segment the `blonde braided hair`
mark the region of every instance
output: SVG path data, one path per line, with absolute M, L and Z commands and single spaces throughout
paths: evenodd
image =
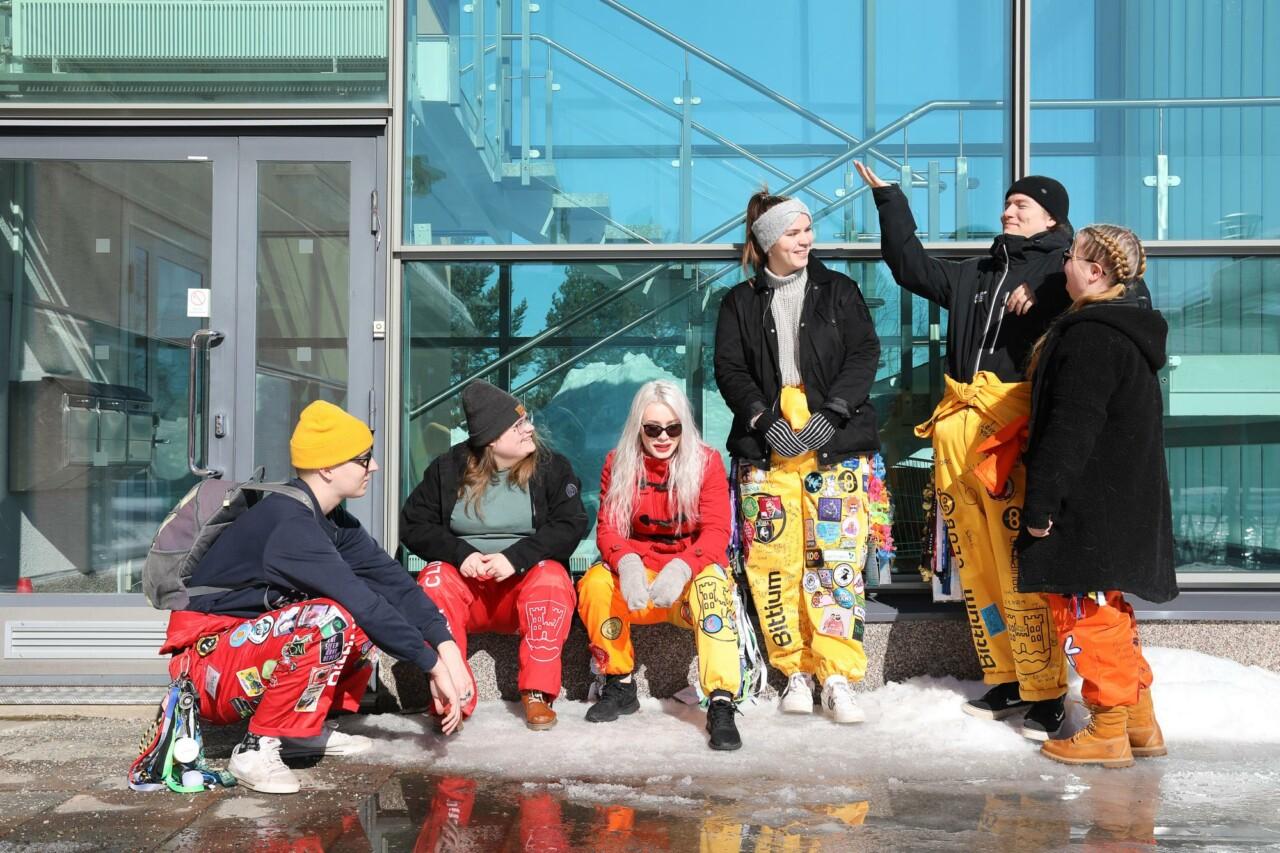
M 1085 241 L 1083 257 L 1101 264 L 1117 284 L 1126 284 L 1144 275 L 1146 267 L 1145 250 L 1135 234 L 1130 229 L 1108 224 L 1094 224 L 1081 229 L 1078 236 Z M 1088 251 L 1097 245 L 1105 255 L 1105 260 L 1091 256 L 1094 252 Z
M 1143 276 L 1146 270 L 1146 257 L 1144 248 L 1134 232 L 1121 226 L 1106 224 L 1093 224 L 1078 230 L 1071 252 L 1074 257 L 1099 264 L 1113 283 L 1107 290 L 1085 296 L 1072 304 L 1063 315 L 1070 314 L 1090 304 L 1122 298 L 1127 290 L 1126 285 Z M 1052 330 L 1052 325 L 1035 343 L 1028 358 L 1025 374 L 1027 379 L 1032 378 L 1038 365 L 1047 339 Z

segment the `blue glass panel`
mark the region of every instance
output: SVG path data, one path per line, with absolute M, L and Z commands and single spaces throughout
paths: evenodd
M 1032 170 L 1060 178 L 1072 195 L 1072 221 L 1078 225 L 1101 221 L 1126 224 L 1145 238 L 1168 239 L 1273 238 L 1280 234 L 1280 153 L 1273 141 L 1280 132 L 1280 67 L 1269 58 L 1280 39 L 1280 18 L 1267 0 L 1242 0 L 1227 4 L 1202 0 L 1133 0 L 1092 4 L 1049 0 L 1032 4 Z
M 407 27 L 405 241 L 414 244 L 475 243 L 728 242 L 741 239 L 740 218 L 747 196 L 767 180 L 772 190 L 798 194 L 817 212 L 819 240 L 853 240 L 874 215 L 851 162 L 865 158 L 896 180 L 908 165 L 922 205 L 931 191 L 940 202 L 928 226 L 940 239 L 994 231 L 1007 170 L 1008 122 L 1003 102 L 1007 75 L 1007 4 L 992 0 L 960 4 L 945 0 L 875 3 L 817 0 L 781 9 L 774 3 L 560 0 L 525 15 L 520 4 L 454 1 L 410 8 Z

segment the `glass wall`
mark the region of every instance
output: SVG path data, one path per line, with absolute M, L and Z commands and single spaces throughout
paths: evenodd
M 0 161 L 0 378 L 0 591 L 11 591 L 22 582 L 38 592 L 137 592 L 142 562 L 159 522 L 196 479 L 188 471 L 188 338 L 206 322 L 188 306 L 191 295 L 206 297 L 215 284 L 210 277 L 213 170 L 211 162 Z
M 642 383 L 661 378 L 679 383 L 691 399 L 706 442 L 723 451 L 732 419 L 716 388 L 713 372 L 714 331 L 721 296 L 741 278 L 741 269 L 733 263 L 412 263 L 405 266 L 402 412 L 403 457 L 401 500 L 416 486 L 429 461 L 466 436 L 457 386 L 506 354 L 520 352 L 485 377 L 509 388 L 532 410 L 540 433 L 573 462 L 593 519 L 601 466 L 617 439 L 633 395 Z M 882 340 L 881 364 L 871 398 L 885 426 L 882 437 L 886 458 L 900 463 L 890 482 L 918 496 L 923 465 L 914 458 L 923 447 L 910 430 L 929 404 L 927 316 L 920 314 L 905 345 L 899 333 L 901 292 L 879 265 L 836 262 L 830 266 L 859 280 Z M 920 536 L 903 528 L 903 540 L 909 552 Z M 907 499 L 902 522 L 909 525 L 915 499 Z M 594 550 L 594 533 L 581 548 L 584 558 Z M 531 338 L 551 333 L 530 348 Z M 915 567 L 904 559 L 902 567 L 909 572 Z M 913 370 L 902 371 L 904 357 Z
M 387 99 L 387 0 L 290 0 L 286 2 L 250 2 L 246 0 L 12 0 L 0 6 L 0 40 L 6 51 L 0 66 L 0 106 L 39 103 L 307 103 L 322 102 L 385 103 Z
M 928 230 L 941 240 L 991 232 L 996 226 L 1007 166 L 1007 4 L 999 1 L 916 0 L 890 3 L 813 0 L 781 11 L 776 3 L 564 0 L 553 3 L 443 0 L 410 5 L 406 28 L 405 242 L 416 245 L 481 244 L 729 242 L 740 238 L 740 217 L 746 198 L 766 181 L 773 190 L 800 195 L 816 213 L 819 240 L 852 241 L 871 209 L 851 161 L 863 158 L 896 179 L 905 173 L 931 208 Z
M 1200 240 L 1280 238 L 1280 148 L 1273 142 L 1280 134 L 1280 67 L 1270 58 L 1280 38 L 1280 16 L 1269 0 L 1127 0 L 1123 2 L 1078 3 L 1071 0 L 1038 0 L 1033 4 L 1031 70 L 1033 106 L 1031 121 L 1033 171 L 1059 177 L 1071 191 L 1072 221 L 1079 225 L 1100 221 L 1124 223 L 1145 239 Z
M 721 447 L 728 421 L 710 372 L 710 337 L 720 292 L 739 275 L 727 261 L 710 263 L 673 244 L 660 261 L 597 262 L 600 244 L 717 243 L 740 241 L 742 202 L 761 185 L 803 198 L 815 212 L 819 244 L 877 242 L 876 212 L 850 165 L 857 158 L 908 189 L 922 239 L 984 241 L 995 233 L 1013 145 L 1008 4 L 946 0 L 810 2 L 778 16 L 776 3 L 567 1 L 548 3 L 438 0 L 408 10 L 403 239 L 416 259 L 405 265 L 405 491 L 413 487 L 429 459 L 462 435 L 455 391 L 464 379 L 502 359 L 487 378 L 525 395 L 591 486 L 635 384 L 659 375 L 685 382 L 711 442 Z M 1280 477 L 1274 430 L 1280 407 L 1279 257 L 1232 250 L 1233 240 L 1280 241 L 1280 122 L 1280 65 L 1267 60 L 1280 26 L 1267 1 L 1035 0 L 1031 23 L 1031 171 L 1055 175 L 1071 190 L 1072 222 L 1116 221 L 1136 228 L 1153 252 L 1147 279 L 1170 324 L 1166 433 L 1180 571 L 1233 574 L 1280 569 L 1273 480 Z M 930 456 L 910 432 L 941 394 L 943 313 L 900 291 L 879 264 L 843 262 L 872 302 L 884 349 L 876 398 L 898 501 L 899 578 L 910 578 L 918 545 L 918 489 Z M 487 263 L 431 263 L 433 246 L 493 246 Z M 504 252 L 522 244 L 558 244 L 555 263 L 508 263 Z M 1206 241 L 1199 257 L 1166 246 L 1174 241 Z M 551 335 L 526 351 L 520 348 L 545 331 Z

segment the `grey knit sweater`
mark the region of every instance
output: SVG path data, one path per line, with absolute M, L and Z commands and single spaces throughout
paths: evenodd
M 807 278 L 807 268 L 802 268 L 788 277 L 777 277 L 766 266 L 763 270 L 766 284 L 776 290 L 771 305 L 772 314 L 776 324 L 781 378 L 783 386 L 799 386 L 803 382 L 798 365 L 798 345 L 800 318 Z

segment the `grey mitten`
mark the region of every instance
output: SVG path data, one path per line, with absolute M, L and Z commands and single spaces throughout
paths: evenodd
M 648 606 L 650 599 L 650 592 L 646 584 L 646 570 L 640 557 L 633 553 L 625 554 L 618 562 L 617 571 L 622 597 L 631 611 L 642 611 Z
M 649 588 L 649 594 L 655 606 L 664 608 L 672 605 L 679 597 L 690 580 L 692 573 L 691 569 L 686 562 L 679 558 L 673 558 L 662 568 Z
M 778 418 L 769 427 L 765 433 L 766 441 L 773 450 L 784 457 L 795 457 L 810 450 L 796 435 L 785 418 Z
M 822 410 L 813 413 L 805 426 L 796 434 L 796 438 L 811 450 L 818 450 L 827 444 L 835 434 L 835 428 L 831 420 Z

